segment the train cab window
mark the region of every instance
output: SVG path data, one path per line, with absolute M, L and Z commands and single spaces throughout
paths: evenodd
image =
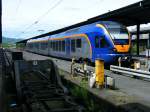
M 75 39 L 74 39 L 72 40 L 71 41 L 71 52 L 75 52 Z
M 103 37 L 105 36 L 102 36 L 98 37 L 100 36 L 95 36 L 95 48 L 105 48 L 109 46 L 109 45 L 105 38 Z
M 95 48 L 99 48 L 99 36 L 95 36 Z
M 103 36 L 101 37 L 100 38 L 100 48 L 105 48 L 109 46 L 107 42 Z
M 77 48 L 81 48 L 81 39 L 77 39 L 76 42 L 76 46 Z

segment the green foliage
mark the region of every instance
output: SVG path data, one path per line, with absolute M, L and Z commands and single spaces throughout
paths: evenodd
M 6 43 L 13 44 L 23 39 L 10 38 L 6 37 L 2 37 L 3 44 L 4 43 Z
M 100 108 L 98 104 L 96 104 L 92 98 L 90 96 L 86 88 L 87 88 L 87 81 L 86 80 L 82 80 L 80 84 L 80 88 L 79 86 L 73 86 L 75 87 L 71 89 L 71 91 L 72 95 L 76 97 L 81 99 L 82 100 L 82 104 L 83 102 L 87 110 L 85 111 L 88 112 L 95 112 L 95 111 L 99 112 Z
M 25 46 L 25 44 L 23 43 L 18 43 L 20 44 L 16 44 L 16 48 L 24 48 Z
M 133 44 L 131 48 L 131 54 L 136 54 L 137 50 L 137 45 L 135 44 Z M 142 47 L 140 44 L 139 48 L 139 52 L 145 51 L 146 50 L 146 46 L 142 45 Z
M 2 43 L 2 47 L 5 48 L 15 48 L 17 46 L 14 44 Z

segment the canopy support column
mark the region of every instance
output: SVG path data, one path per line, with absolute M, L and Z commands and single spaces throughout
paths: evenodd
M 138 22 L 137 27 L 137 33 L 136 31 L 137 35 L 137 42 L 136 40 L 137 44 L 137 55 L 139 55 L 139 43 L 140 31 L 140 24 Z

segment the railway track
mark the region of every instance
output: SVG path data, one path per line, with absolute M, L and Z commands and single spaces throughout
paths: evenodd
M 27 109 L 26 108 L 27 112 L 31 111 L 34 112 L 82 112 L 82 108 L 77 105 L 73 100 L 71 97 L 64 93 L 64 91 L 58 86 L 57 86 L 47 79 L 40 74 L 40 72 L 32 71 L 34 72 L 32 72 L 25 74 L 23 84 L 23 90 L 22 88 L 24 102 L 23 103 Z
M 81 104 L 76 103 L 74 98 L 73 97 L 69 95 L 68 89 L 64 86 L 58 73 L 57 66 L 50 60 L 36 60 L 32 61 L 18 60 L 12 60 L 11 53 L 10 51 L 6 51 L 5 55 L 8 64 L 13 65 L 14 66 L 9 66 L 14 68 L 13 76 L 12 74 L 12 79 L 15 80 L 15 84 L 17 93 L 16 100 L 16 104 L 14 103 L 9 105 L 13 105 L 10 109 L 16 112 L 22 111 L 25 112 L 82 112 L 86 110 L 80 105 Z
M 149 82 L 138 79 L 133 78 L 131 77 L 127 77 L 127 76 L 115 73 L 108 70 L 105 70 L 105 74 L 114 78 L 115 80 L 115 85 L 118 90 L 119 88 L 119 91 L 124 92 L 131 95 L 137 96 L 137 99 L 140 100 L 144 98 L 147 102 L 149 102 L 149 98 L 150 88 L 149 89 L 150 84 Z M 54 61 L 56 65 L 57 63 L 58 68 L 59 68 L 64 71 L 67 71 L 64 73 L 70 73 L 70 69 L 71 63 L 70 61 L 61 60 L 54 58 L 43 56 L 27 52 L 23 51 L 24 59 L 29 60 L 43 60 L 48 59 L 53 60 L 53 63 Z M 89 69 L 94 70 L 94 67 L 90 67 Z

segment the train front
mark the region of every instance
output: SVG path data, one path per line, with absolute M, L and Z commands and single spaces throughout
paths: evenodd
M 107 21 L 102 21 L 104 22 L 100 25 L 103 25 L 105 30 L 104 31 L 105 35 L 106 33 L 106 38 L 111 41 L 112 44 L 111 45 L 112 49 L 111 47 L 111 52 L 109 52 L 108 56 L 110 56 L 106 59 L 106 63 L 110 63 L 110 64 L 114 63 L 113 64 L 118 62 L 118 58 L 121 57 L 121 59 L 127 60 L 128 58 L 128 56 L 131 44 L 130 34 L 129 33 L 125 26 L 119 23 L 115 22 Z

